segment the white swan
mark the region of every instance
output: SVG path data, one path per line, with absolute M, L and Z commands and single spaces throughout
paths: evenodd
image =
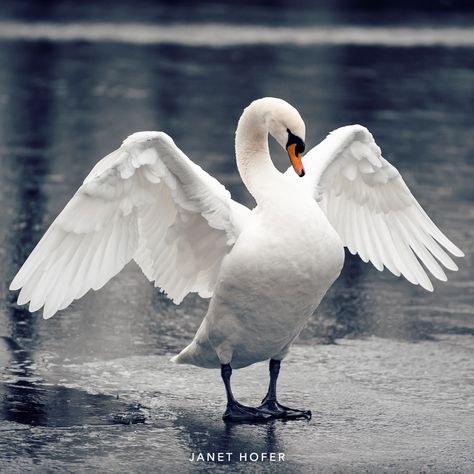
M 12 282 L 11 290 L 22 288 L 18 298 L 19 305 L 30 301 L 30 312 L 44 307 L 43 317 L 48 318 L 91 289 L 98 290 L 133 258 L 150 280 L 178 304 L 190 292 L 197 292 L 203 297 L 212 297 L 208 311 L 193 341 L 173 361 L 205 367 L 220 367 L 228 398 L 224 420 L 262 420 L 272 417 L 310 417 L 310 412 L 283 407 L 276 400 L 276 382 L 281 361 L 306 322 L 340 272 L 344 261 L 344 245 L 380 270 L 386 267 L 397 276 L 402 274 L 411 282 L 432 291 L 433 287 L 418 258 L 436 278 L 445 281 L 446 276 L 439 262 L 452 271 L 458 268 L 442 247 L 458 257 L 464 254 L 440 232 L 413 197 L 396 168 L 384 159 L 370 132 L 360 125 L 338 128 L 303 158 L 305 126 L 298 112 L 282 99 L 264 98 L 253 102 L 243 113 L 236 132 L 236 159 L 242 180 L 256 200 L 257 207 L 251 210 L 233 201 L 224 187 L 185 156 L 168 135 L 161 132 L 138 132 L 127 138 L 119 148 L 98 163 L 37 245 Z M 270 358 L 270 387 L 260 408 L 245 407 L 234 400 L 230 386 L 231 367 L 238 368 Z M 282 175 L 272 164 L 268 148 L 269 132 L 288 152 L 294 169 Z

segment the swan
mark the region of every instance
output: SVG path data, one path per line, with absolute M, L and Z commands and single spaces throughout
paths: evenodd
M 340 273 L 344 263 L 344 246 L 381 271 L 385 267 L 397 276 L 402 275 L 412 283 L 433 292 L 427 271 L 442 282 L 448 279 L 441 265 L 454 272 L 458 268 L 447 252 L 459 257 L 464 255 L 433 223 L 410 192 L 397 169 L 383 157 L 370 132 L 360 124 L 338 128 L 304 156 L 305 125 L 298 111 L 284 100 L 268 97 L 253 101 L 244 111 L 238 123 L 235 142 L 237 166 L 243 182 L 258 204 L 252 210 L 234 201 L 225 187 L 194 163 L 162 132 L 138 132 L 128 137 L 119 148 L 98 162 L 75 194 L 51 225 L 12 281 L 10 290 L 20 289 L 18 304 L 28 304 L 32 312 L 44 306 L 43 315 L 46 320 L 92 289 L 99 290 L 133 258 L 146 276 L 178 305 L 190 291 L 210 300 L 208 310 L 193 340 L 171 361 L 207 368 L 220 368 L 227 396 L 224 421 L 263 421 L 276 418 L 311 418 L 311 411 L 283 406 L 277 400 L 277 381 L 281 364 L 291 345 Z M 258 407 L 243 406 L 234 397 L 231 387 L 231 370 L 269 359 L 270 384 L 266 396 Z M 268 146 L 269 133 L 288 153 L 292 166 L 281 174 L 272 163 Z

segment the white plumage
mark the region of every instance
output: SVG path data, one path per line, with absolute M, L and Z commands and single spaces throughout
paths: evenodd
M 305 185 L 309 188 L 346 246 L 352 254 L 358 253 L 364 262 L 370 261 L 380 272 L 385 267 L 398 277 L 401 273 L 411 283 L 420 285 L 428 291 L 433 291 L 433 286 L 422 263 L 435 278 L 446 282 L 447 278 L 438 261 L 450 270 L 458 270 L 457 266 L 442 247 L 458 257 L 464 256 L 462 251 L 444 236 L 423 210 L 406 185 L 397 169 L 383 157 L 370 132 L 359 124 L 339 128 L 331 133 L 323 142 L 306 154 L 303 160 L 306 171 Z
M 130 260 L 135 259 L 149 280 L 162 289 L 178 304 L 190 292 L 196 292 L 205 297 L 211 296 L 222 259 L 232 246 L 239 233 L 244 219 L 250 211 L 232 200 L 223 186 L 187 158 L 176 146 L 170 137 L 160 132 L 138 132 L 126 139 L 120 148 L 101 160 L 94 168 L 79 189 L 42 238 L 12 282 L 10 289 L 22 289 L 18 298 L 19 305 L 30 301 L 29 311 L 36 311 L 44 305 L 44 319 L 49 318 L 91 289 L 98 290 L 123 268 Z
M 241 367 L 266 358 L 281 359 L 341 270 L 343 259 L 343 245 L 380 270 L 386 268 L 431 291 L 433 287 L 426 270 L 439 280 L 447 280 L 442 265 L 451 270 L 458 269 L 446 250 L 458 257 L 464 255 L 432 222 L 410 192 L 397 169 L 384 159 L 370 132 L 360 125 L 338 128 L 302 159 L 307 176 L 299 179 L 291 168 L 283 175 L 274 168 L 269 155 L 267 137 L 270 132 L 284 148 L 290 135 L 304 141 L 304 124 L 295 109 L 280 99 L 266 98 L 253 102 L 245 111 L 239 123 L 236 141 L 237 162 L 242 179 L 257 201 L 257 207 L 252 211 L 232 200 L 227 190 L 182 153 L 169 136 L 161 132 L 138 132 L 126 139 L 120 148 L 99 162 L 35 248 L 12 282 L 11 289 L 21 289 L 18 304 L 30 303 L 30 312 L 44 307 L 43 317 L 48 318 L 91 289 L 98 290 L 134 258 L 146 276 L 178 304 L 190 291 L 212 298 L 208 312 L 193 342 L 176 357 L 174 361 L 210 367 L 226 364 Z

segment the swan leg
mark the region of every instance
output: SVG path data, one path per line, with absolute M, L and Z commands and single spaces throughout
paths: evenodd
M 230 364 L 221 364 L 221 375 L 225 386 L 227 398 L 227 406 L 222 419 L 226 422 L 263 422 L 272 418 L 271 414 L 265 411 L 263 411 L 257 408 L 250 407 L 243 405 L 236 401 L 231 389 L 230 378 L 231 378 L 232 370 Z
M 305 410 L 289 408 L 278 403 L 276 395 L 276 385 L 280 369 L 281 361 L 277 360 L 271 359 L 269 365 L 270 379 L 269 388 L 267 394 L 258 408 L 271 414 L 272 418 L 287 419 L 297 419 L 302 418 L 310 420 L 312 415 L 311 410 Z

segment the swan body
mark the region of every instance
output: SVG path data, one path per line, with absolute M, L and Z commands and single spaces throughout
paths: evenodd
M 189 363 L 204 367 L 219 367 L 221 363 L 232 363 L 232 367 L 238 368 L 269 359 L 283 359 L 291 343 L 297 336 L 329 288 L 341 271 L 344 259 L 343 244 L 317 203 L 294 182 L 286 179 L 281 181 L 285 187 L 262 207 L 257 206 L 250 221 L 239 236 L 232 250 L 223 261 L 219 277 L 209 309 L 193 342 L 173 360 L 179 363 Z
M 243 112 L 236 131 L 236 158 L 240 177 L 258 204 L 251 210 L 232 200 L 227 190 L 192 161 L 162 132 L 138 132 L 126 139 L 120 148 L 100 161 L 50 227 L 12 281 L 11 290 L 20 289 L 18 304 L 30 303 L 30 312 L 44 307 L 43 316 L 47 319 L 91 289 L 98 290 L 131 260 L 135 260 L 148 278 L 178 305 L 190 291 L 211 299 L 208 310 L 192 342 L 172 361 L 211 368 L 220 366 L 228 401 L 225 418 L 232 420 L 267 419 L 269 415 L 277 417 L 308 417 L 309 412 L 283 407 L 276 402 L 276 381 L 282 359 L 340 272 L 344 261 L 344 246 L 380 270 L 386 269 L 432 292 L 433 287 L 427 273 L 444 282 L 447 278 L 442 266 L 457 271 L 457 266 L 447 252 L 459 257 L 464 255 L 433 223 L 410 192 L 397 169 L 385 159 L 369 131 L 359 125 L 338 128 L 302 158 L 306 127 L 297 110 L 281 99 L 265 98 L 254 101 Z M 241 406 L 233 397 L 230 385 L 231 370 L 270 358 L 270 387 L 263 404 L 257 409 Z M 288 151 L 292 167 L 283 175 L 273 166 L 268 149 L 269 133 Z

